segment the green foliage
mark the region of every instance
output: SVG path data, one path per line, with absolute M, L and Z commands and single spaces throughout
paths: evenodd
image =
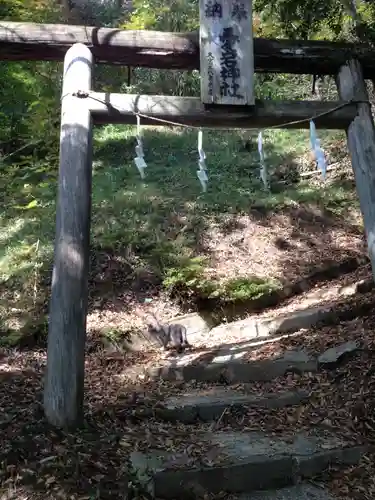
M 201 296 L 207 296 L 214 292 L 214 285 L 210 280 L 206 278 L 204 272 L 207 259 L 203 257 L 192 257 L 194 258 L 181 259 L 177 267 L 172 267 L 166 270 L 165 277 L 162 284 L 172 293 L 183 293 L 198 294 Z
M 245 274 L 234 280 L 219 280 L 209 272 L 209 253 L 202 244 L 201 237 L 214 225 L 224 229 L 229 221 L 241 214 L 248 214 L 251 205 L 261 205 L 266 212 L 274 212 L 281 208 L 301 202 L 319 204 L 338 213 L 343 209 L 347 216 L 357 203 L 354 190 L 349 187 L 313 185 L 309 182 L 284 186 L 280 193 L 265 192 L 258 177 L 258 156 L 255 141 L 245 132 L 206 131 L 204 137 L 210 180 L 209 191 L 202 195 L 196 173 L 196 132 L 162 128 L 145 130 L 145 147 L 148 166 L 147 182 L 142 183 L 133 162 L 133 151 L 136 131 L 134 127 L 109 126 L 97 130 L 95 134 L 93 186 L 92 249 L 111 253 L 120 261 L 124 274 L 124 287 L 131 286 L 133 276 L 143 269 L 170 292 L 187 296 L 211 297 L 220 300 L 245 300 L 256 297 L 273 289 L 278 284 Z M 1 168 L 6 192 L 0 209 L 0 315 L 13 330 L 18 323 L 13 317 L 15 309 L 26 312 L 35 322 L 44 313 L 49 293 L 54 233 L 57 162 L 46 163 L 37 159 L 10 163 L 10 159 Z M 308 132 L 271 130 L 265 137 L 266 160 L 273 168 L 276 174 L 281 165 L 287 165 L 288 172 L 292 170 L 295 158 L 305 153 L 309 147 Z M 242 147 L 245 140 L 250 140 L 251 152 Z
M 106 249 L 122 257 L 132 269 L 147 268 L 171 291 L 232 300 L 245 300 L 273 289 L 278 284 L 249 276 L 218 282 L 207 274 L 207 262 L 199 245 L 200 237 L 213 223 L 224 224 L 224 217 L 248 213 L 250 204 L 260 204 L 270 211 L 298 202 L 323 203 L 337 213 L 357 203 L 353 192 L 342 186 L 315 187 L 307 183 L 296 186 L 287 184 L 280 193 L 264 191 L 258 176 L 258 156 L 253 133 L 244 132 L 205 132 L 205 142 L 211 186 L 205 196 L 201 195 L 196 177 L 196 132 L 158 129 L 146 133 L 146 159 L 149 165 L 147 183 L 141 183 L 133 163 L 134 131 L 131 127 L 107 126 L 96 132 L 95 147 L 92 242 L 95 249 Z M 62 64 L 49 62 L 0 62 L 0 158 L 2 197 L 0 212 L 0 331 L 33 331 L 32 325 L 43 330 L 42 322 L 48 298 L 53 246 L 59 139 L 60 103 Z M 257 36 L 279 37 L 350 38 L 352 22 L 341 1 L 337 0 L 276 0 L 272 2 L 255 0 Z M 198 28 L 198 1 L 174 0 L 134 0 L 132 15 L 124 15 L 118 8 L 119 3 L 114 0 L 110 3 L 92 2 L 91 9 L 100 26 L 120 26 L 126 29 L 149 29 L 167 31 L 191 31 Z M 106 91 L 199 96 L 199 72 L 165 71 L 138 68 L 132 69 L 131 82 L 128 86 L 128 68 L 98 66 L 95 76 L 95 89 Z M 269 131 L 265 137 L 267 162 L 276 173 L 284 163 L 294 172 L 294 158 L 304 153 L 308 145 L 308 133 Z M 258 97 L 277 99 L 300 99 L 310 97 L 312 79 L 308 76 L 256 75 L 256 92 Z M 1 0 L 0 18 L 15 21 L 62 22 L 60 7 L 55 0 Z M 371 40 L 375 21 L 375 6 L 369 0 L 357 3 L 360 32 Z M 336 98 L 330 87 L 324 94 L 327 99 Z M 248 141 L 251 151 L 241 148 Z
M 60 83 L 61 77 L 61 64 L 46 62 L 0 62 L 0 158 L 11 153 L 14 159 L 22 160 L 22 162 L 33 161 L 34 153 L 45 155 L 56 149 L 58 136 Z M 15 21 L 56 22 L 59 18 L 59 10 L 56 3 L 51 0 L 28 0 L 24 1 L 6 0 L 1 3 L 0 10 L 0 17 Z M 22 150 L 22 158 L 17 154 L 18 149 Z M 39 146 L 42 141 L 43 147 L 37 150 L 35 146 Z
M 148 29 L 172 32 L 188 32 L 193 31 L 199 28 L 199 13 L 198 0 L 193 0 L 188 2 L 185 0 L 174 0 L 167 2 L 160 0 L 154 0 L 146 2 L 142 0 L 136 0 L 132 2 L 134 8 L 129 20 L 123 24 L 123 28 L 130 30 L 139 29 Z M 167 70 L 159 70 L 143 68 L 135 68 L 133 72 L 131 88 L 122 87 L 122 92 L 147 93 L 151 93 L 182 96 L 199 96 L 200 88 L 199 72 L 195 71 L 189 72 L 185 71 Z
M 327 23 L 334 33 L 342 22 L 342 16 L 344 9 L 342 0 L 309 0 L 302 2 L 299 0 L 277 0 L 273 2 L 269 2 L 266 0 L 255 0 L 254 7 L 255 11 L 261 13 L 262 20 L 267 24 L 275 23 L 275 27 L 280 36 L 280 30 L 283 35 L 289 38 L 301 38 L 306 39 L 320 31 L 322 25 Z
M 126 29 L 138 30 L 141 29 L 153 29 L 163 31 L 170 31 L 174 32 L 189 31 L 196 30 L 199 26 L 199 4 L 198 0 L 192 0 L 188 2 L 185 0 L 173 0 L 166 2 L 159 0 L 152 0 L 148 1 L 140 0 L 133 0 L 133 10 L 129 21 L 122 26 Z
M 86 6 L 89 10 L 89 17 L 94 20 L 95 20 L 95 24 L 105 27 L 119 26 L 123 21 L 124 14 L 123 9 L 123 2 L 118 0 L 106 0 L 105 2 L 99 1 L 93 1 L 87 2 Z
M 59 3 L 53 0 L 1 0 L 0 5 L 0 19 L 6 20 L 30 22 L 30 17 L 33 22 L 48 23 L 59 22 L 61 11 Z
M 197 295 L 201 298 L 217 298 L 223 301 L 244 301 L 258 298 L 261 296 L 279 288 L 279 283 L 257 277 L 243 277 L 220 281 L 208 278 L 205 273 L 205 269 L 208 261 L 206 257 L 194 257 L 189 259 L 181 260 L 178 267 L 172 267 L 166 270 L 166 276 L 162 284 L 172 293 L 177 294 Z
M 102 343 L 105 348 L 113 349 L 121 351 L 125 343 L 129 342 L 131 341 L 129 333 L 115 327 L 105 327 L 100 330 L 100 335 Z
M 280 282 L 268 280 L 254 276 L 249 278 L 245 277 L 236 278 L 226 281 L 221 284 L 211 293 L 211 297 L 219 297 L 223 300 L 228 301 L 242 301 L 253 300 L 258 298 L 280 288 Z
M 260 26 L 258 30 L 258 35 L 267 36 L 308 39 L 315 38 L 321 39 L 346 40 L 358 39 L 365 41 L 375 41 L 375 6 L 373 0 L 360 0 L 354 3 L 346 0 L 276 0 L 272 2 L 265 0 L 255 0 L 254 7 L 260 18 Z

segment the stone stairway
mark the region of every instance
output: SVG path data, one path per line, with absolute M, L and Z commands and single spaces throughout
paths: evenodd
M 182 388 L 180 396 L 167 397 L 160 406 L 153 409 L 137 409 L 138 417 L 158 419 L 175 423 L 177 428 L 180 422 L 191 426 L 191 438 L 177 451 L 172 452 L 156 450 L 143 453 L 136 451 L 131 454 L 132 467 L 139 480 L 152 498 L 169 499 L 186 499 L 223 498 L 222 493 L 235 495 L 227 498 L 260 500 L 295 499 L 334 499 L 326 490 L 310 485 L 307 481 L 332 466 L 338 467 L 357 464 L 366 450 L 365 446 L 355 445 L 338 433 L 323 428 L 314 428 L 301 432 L 294 432 L 292 428 L 283 433 L 251 431 L 247 428 L 236 430 L 220 430 L 220 421 L 227 411 L 245 412 L 256 407 L 260 419 L 263 409 L 281 409 L 287 406 L 302 405 L 309 400 L 309 392 L 300 390 L 267 393 L 255 396 L 252 392 L 252 382 L 259 380 L 259 371 L 251 370 L 239 379 L 246 380 L 246 384 L 221 386 L 217 384 L 205 389 Z M 272 369 L 272 362 L 278 366 L 278 360 L 267 361 L 270 372 L 267 381 L 281 374 L 280 368 Z M 335 353 L 331 350 L 321 355 L 322 360 L 331 360 Z M 338 346 L 336 357 L 347 351 L 348 346 Z M 320 367 L 318 360 L 314 360 L 316 371 Z M 282 368 L 288 367 L 283 357 Z M 210 422 L 210 427 L 205 426 L 201 424 Z M 211 497 L 203 496 L 210 493 Z
M 300 334 L 299 329 L 306 328 L 320 320 L 329 310 L 325 304 L 321 309 L 311 308 L 262 321 L 240 321 L 211 330 L 209 349 L 201 349 L 165 360 L 164 365 L 147 367 L 147 376 L 151 379 L 163 379 L 179 386 L 179 394 L 168 397 L 160 404 L 151 409 L 139 406 L 135 411 L 138 418 L 153 419 L 173 423 L 176 429 L 183 425 L 192 429 L 180 447 L 163 450 L 134 451 L 131 455 L 131 465 L 138 482 L 152 499 L 196 499 L 221 498 L 248 500 L 300 500 L 309 499 L 333 500 L 337 498 L 321 487 L 310 484 L 310 480 L 332 467 L 344 468 L 358 463 L 369 447 L 352 441 L 341 430 L 319 425 L 298 430 L 291 425 L 282 432 L 252 424 L 248 416 L 243 426 L 222 425 L 228 413 L 249 414 L 260 421 L 267 411 L 283 411 L 286 407 L 301 408 L 308 405 L 311 395 L 308 390 L 275 390 L 276 384 L 271 392 L 255 390 L 256 384 L 267 382 L 268 386 L 291 372 L 302 377 L 304 373 L 317 374 L 322 370 L 335 370 L 335 365 L 347 356 L 360 350 L 361 346 L 355 341 L 344 342 L 313 356 L 303 349 L 286 349 L 277 356 L 251 359 L 247 356 L 269 342 L 277 342 L 281 335 L 289 337 Z M 223 330 L 231 331 L 231 343 L 222 344 Z M 287 323 L 287 328 L 279 327 Z
M 183 455 L 156 452 L 146 455 L 136 452 L 132 453 L 132 464 L 142 476 L 149 475 L 151 480 L 151 492 L 154 497 L 166 499 L 191 498 L 201 498 L 204 492 L 218 495 L 222 492 L 238 494 L 248 494 L 263 490 L 273 490 L 297 484 L 316 475 L 330 466 L 341 464 L 349 465 L 357 463 L 363 452 L 363 447 L 345 447 L 345 443 L 331 434 L 324 435 L 314 431 L 310 434 L 298 433 L 293 436 L 280 436 L 276 438 L 255 432 L 212 432 L 204 436 L 207 455 L 194 465 Z
M 264 432 L 215 430 L 215 423 L 211 430 L 196 434 L 194 426 L 199 422 L 215 421 L 219 420 L 228 407 L 240 410 L 245 407 L 270 408 L 281 408 L 287 405 L 301 404 L 310 396 L 303 392 L 288 392 L 258 396 L 225 389 L 219 387 L 203 392 L 198 391 L 167 399 L 161 409 L 156 409 L 154 418 L 192 424 L 192 440 L 185 443 L 185 448 L 194 453 L 153 451 L 147 453 L 133 452 L 131 456 L 132 466 L 138 477 L 153 498 L 170 499 L 185 499 L 204 498 L 203 493 L 211 493 L 213 498 L 223 492 L 239 495 L 237 498 L 245 499 L 328 499 L 332 498 L 326 491 L 303 483 L 331 466 L 350 465 L 356 464 L 367 449 L 363 446 L 353 446 L 342 437 L 322 429 L 312 429 L 307 432 L 288 432 L 277 436 Z M 194 452 L 197 436 L 199 436 L 199 448 Z

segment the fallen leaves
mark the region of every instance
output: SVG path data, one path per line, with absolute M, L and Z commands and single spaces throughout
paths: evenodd
M 301 375 L 290 373 L 271 382 L 244 384 L 238 384 L 230 389 L 257 395 L 296 389 L 308 391 L 310 398 L 304 404 L 280 409 L 248 408 L 236 412 L 228 405 L 215 423 L 188 425 L 158 421 L 154 409 L 161 406 L 165 397 L 185 393 L 191 389 L 209 390 L 210 385 L 193 381 L 188 384 L 171 384 L 161 380 L 152 382 L 128 375 L 132 364 L 156 362 L 154 357 L 127 354 L 110 361 L 94 353 L 88 355 L 86 365 L 86 393 L 85 408 L 87 418 L 85 428 L 73 435 L 50 428 L 45 422 L 42 410 L 42 383 L 45 364 L 45 351 L 3 351 L 2 364 L 6 365 L 7 376 L 0 385 L 0 463 L 1 492 L 15 488 L 29 500 L 67 498 L 74 500 L 93 498 L 113 499 L 123 495 L 132 479 L 127 465 L 130 452 L 153 449 L 170 452 L 176 458 L 175 467 L 189 463 L 212 464 L 222 460 L 220 453 L 212 457 L 206 453 L 205 433 L 211 430 L 262 430 L 274 436 L 290 431 L 291 436 L 299 430 L 323 429 L 332 430 L 353 444 L 367 443 L 375 446 L 375 318 L 368 315 L 334 325 L 311 329 L 299 336 L 281 340 L 276 349 L 304 348 L 308 353 L 317 354 L 330 347 L 349 341 L 360 342 L 363 348 L 335 367 Z M 350 467 L 344 471 L 330 470 L 319 481 L 330 485 L 331 490 L 345 498 L 364 500 L 375 498 L 375 455 L 369 454 L 363 458 L 359 467 Z M 369 310 L 373 300 L 373 294 L 364 294 L 354 300 L 360 301 L 364 311 Z M 353 307 L 352 298 L 341 307 Z M 264 356 L 271 356 L 268 346 Z

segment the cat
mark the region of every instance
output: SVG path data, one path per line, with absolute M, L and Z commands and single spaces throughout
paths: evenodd
M 179 353 L 183 352 L 187 348 L 192 347 L 187 340 L 187 331 L 186 327 L 180 324 L 164 324 L 160 323 L 154 315 L 153 316 L 156 321 L 156 325 L 149 324 L 148 327 L 149 333 L 153 336 L 158 338 L 162 345 L 165 350 L 169 348 L 174 349 Z

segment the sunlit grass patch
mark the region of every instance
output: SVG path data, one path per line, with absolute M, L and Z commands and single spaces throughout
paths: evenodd
M 254 207 L 261 207 L 267 217 L 297 204 L 310 204 L 325 208 L 338 217 L 357 213 L 358 202 L 352 185 L 332 182 L 298 181 L 299 158 L 309 150 L 308 131 L 271 130 L 264 133 L 266 160 L 272 175 L 276 177 L 281 168 L 287 173 L 282 189 L 266 191 L 259 176 L 259 158 L 256 141 L 257 131 L 204 131 L 203 147 L 206 153 L 209 181 L 207 193 L 203 193 L 196 173 L 198 166 L 197 131 L 181 128 L 145 127 L 143 131 L 145 158 L 148 165 L 145 181 L 141 179 L 133 161 L 135 154 L 135 127 L 110 125 L 95 130 L 92 196 L 92 224 L 91 235 L 92 249 L 121 255 L 130 269 L 147 268 L 170 290 L 185 284 L 185 289 L 210 297 L 218 297 L 227 300 L 247 300 L 269 292 L 280 285 L 275 281 L 249 275 L 243 269 L 243 276 L 218 282 L 214 276 L 207 277 L 205 270 L 211 254 L 202 243 L 202 235 L 209 231 L 213 223 L 223 223 L 228 216 L 248 215 Z M 51 275 L 55 226 L 55 204 L 57 189 L 57 164 L 24 164 L 9 164 L 2 171 L 3 183 L 6 187 L 0 211 L 0 278 L 2 282 L 2 296 L 15 301 L 21 296 L 28 299 L 22 302 L 32 309 L 35 299 L 35 286 L 45 287 Z M 325 141 L 337 137 L 325 133 Z

